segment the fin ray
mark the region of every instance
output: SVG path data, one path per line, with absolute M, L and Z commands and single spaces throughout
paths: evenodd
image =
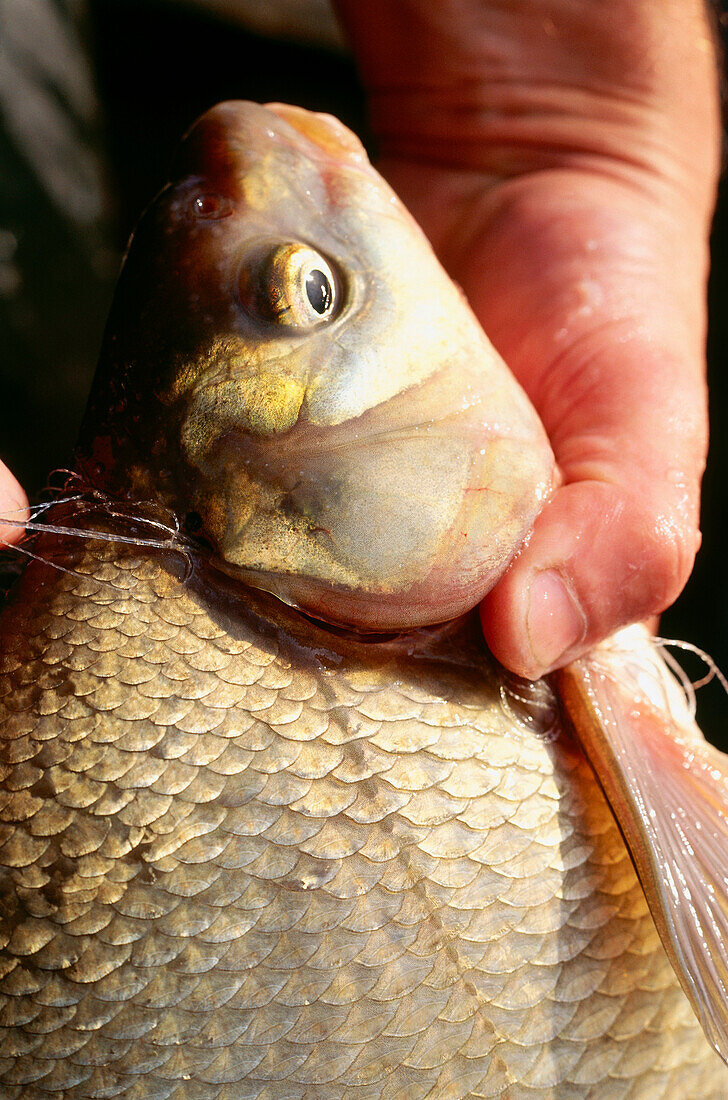
M 555 676 L 560 697 L 603 788 L 626 841 L 667 954 L 711 1044 L 728 1063 L 728 759 L 703 739 L 680 689 L 648 635 L 642 628 L 629 628 Z

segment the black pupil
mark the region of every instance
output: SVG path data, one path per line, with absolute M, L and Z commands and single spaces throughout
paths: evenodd
M 313 309 L 320 315 L 324 314 L 331 308 L 333 297 L 332 285 L 326 275 L 320 269 L 314 269 L 306 276 L 306 291 L 308 299 Z

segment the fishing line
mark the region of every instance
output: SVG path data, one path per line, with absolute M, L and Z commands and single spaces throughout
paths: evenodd
M 54 495 L 63 490 L 50 485 L 50 480 L 54 474 L 64 475 L 64 490 L 75 481 L 81 485 L 79 492 L 63 496 L 56 495 L 29 508 L 17 508 L 0 515 L 0 523 L 29 532 L 44 534 L 54 534 L 76 538 L 172 551 L 181 554 L 185 562 L 184 584 L 188 581 L 194 571 L 193 546 L 181 533 L 178 519 L 174 513 L 164 509 L 169 517 L 166 521 L 141 514 L 141 510 L 146 508 L 159 510 L 164 507 L 154 501 L 115 501 L 100 490 L 83 486 L 80 476 L 72 471 L 58 469 L 51 474 L 45 490 Z M 70 518 L 90 517 L 95 513 L 107 518 L 131 522 L 162 533 L 165 537 L 145 537 L 141 535 L 126 535 L 99 529 L 43 522 L 42 518 L 49 509 L 73 504 L 75 510 Z M 45 557 L 22 545 L 0 538 L 0 545 L 10 554 L 20 554 L 29 559 L 36 560 L 70 576 L 95 582 L 116 592 L 112 584 L 90 574 L 83 574 L 60 564 L 50 556 Z M 24 518 L 13 518 L 20 513 Z
M 702 660 L 709 670 L 707 674 L 697 681 L 689 681 L 694 696 L 694 691 L 706 685 L 714 679 L 718 680 L 727 696 L 728 694 L 728 680 L 712 657 L 699 647 L 691 643 L 674 639 L 669 639 L 656 636 L 652 639 L 660 648 L 674 647 L 692 653 Z M 683 675 L 687 676 L 677 660 L 666 651 L 665 656 L 673 668 L 673 664 L 682 671 Z
M 553 692 L 545 681 L 528 682 L 519 680 L 519 686 L 524 687 L 532 693 L 528 696 L 520 693 L 508 678 L 504 678 L 498 688 L 502 707 L 506 715 L 522 727 L 546 740 L 554 740 L 558 733 L 557 706 Z M 521 705 L 518 710 L 513 707 L 514 702 Z

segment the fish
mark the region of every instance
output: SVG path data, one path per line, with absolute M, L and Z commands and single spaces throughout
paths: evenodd
M 554 458 L 538 417 L 409 214 L 368 161 L 359 140 L 333 118 L 289 106 L 228 102 L 207 111 L 183 140 L 166 186 L 141 218 L 124 262 L 70 478 L 41 509 L 27 562 L 0 619 L 0 1099 L 328 1100 L 714 1098 L 728 1096 L 726 960 L 726 770 L 723 756 L 704 742 L 682 690 L 643 626 L 628 627 L 552 677 L 531 683 L 509 673 L 488 653 L 474 607 L 512 562 L 555 484 Z

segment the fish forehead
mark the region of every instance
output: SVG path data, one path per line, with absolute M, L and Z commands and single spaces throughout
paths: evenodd
M 338 215 L 353 226 L 357 223 L 358 212 L 350 204 L 355 195 L 365 209 L 392 205 L 393 195 L 369 165 L 361 144 L 333 118 L 281 107 L 271 110 L 258 104 L 240 101 L 218 105 L 200 119 L 184 139 L 175 164 L 175 177 L 197 176 L 227 188 L 251 210 L 275 209 L 277 217 L 283 212 L 278 208 L 296 197 L 308 198 L 311 213 L 326 214 L 322 206 L 336 205 Z M 291 125 L 288 118 L 293 118 L 298 125 Z
M 84 1097 L 111 1072 L 118 1096 L 154 1096 L 172 1080 L 189 1081 L 212 1097 L 266 1097 L 279 1088 L 300 1099 L 431 1094 L 614 1097 L 614 1081 L 644 1083 L 653 1097 L 724 1096 L 726 1072 L 710 1052 L 664 955 L 621 837 L 584 758 L 571 741 L 530 723 L 515 691 L 504 707 L 501 679 L 487 663 L 473 676 L 476 649 L 467 632 L 444 639 L 439 648 L 337 642 L 306 647 L 304 625 L 292 633 L 235 613 L 226 599 L 180 585 L 168 563 L 96 545 L 67 557 L 72 573 L 58 576 L 32 568 L 4 624 L 0 679 L 0 717 L 6 737 L 1 862 L 5 867 L 5 903 L 16 916 L 7 923 L 0 990 L 14 1005 L 4 1035 L 0 1082 L 33 1075 L 38 1097 L 61 1087 Z
M 353 296 L 375 304 L 376 325 L 386 327 L 387 317 L 396 314 L 398 298 L 411 309 L 417 299 L 404 288 L 422 285 L 417 275 L 425 255 L 420 233 L 393 191 L 371 167 L 361 146 L 347 130 L 343 133 L 357 146 L 354 150 L 340 136 L 341 124 L 328 116 L 305 115 L 316 141 L 273 112 L 256 104 L 243 102 L 222 105 L 207 113 L 187 137 L 176 167 L 178 182 L 173 203 L 183 226 L 189 226 L 189 195 L 215 187 L 232 200 L 231 215 L 212 228 L 219 238 L 238 235 L 239 239 L 290 240 L 305 242 L 337 262 Z M 437 283 L 443 276 L 425 261 L 424 269 Z M 361 318 L 356 309 L 344 327 Z

